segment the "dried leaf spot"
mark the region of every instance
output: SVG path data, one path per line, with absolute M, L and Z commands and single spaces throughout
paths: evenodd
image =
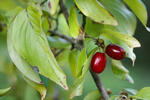
M 39 70 L 37 66 L 31 66 L 34 71 L 38 73 L 39 73 Z
M 48 2 L 48 7 L 51 8 L 51 4 L 52 3 Z
M 68 87 L 64 84 L 63 83 L 61 80 L 60 82 L 62 86 L 65 90 L 68 90 Z
M 104 22 L 104 20 L 101 20 L 102 25 Z

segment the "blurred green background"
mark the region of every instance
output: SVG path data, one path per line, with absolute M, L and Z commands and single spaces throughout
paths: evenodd
M 141 89 L 141 88 L 150 86 L 150 45 L 150 34 L 138 20 L 137 27 L 135 34 L 135 37 L 139 40 L 141 44 L 141 48 L 133 49 L 136 54 L 137 57 L 134 68 L 130 59 L 124 59 L 123 62 L 124 64 L 130 72 L 130 74 L 133 78 L 135 83 L 131 84 L 126 81 L 119 80 L 119 79 L 114 76 L 111 70 L 110 64 L 110 60 L 108 60 L 107 68 L 106 69 L 100 76 L 100 77 L 105 88 L 108 88 L 112 90 L 112 94 L 119 94 L 120 91 L 124 88 L 128 88 Z M 40 100 L 39 98 L 39 94 L 33 89 L 25 83 L 26 82 L 21 80 L 23 80 L 21 76 L 12 64 L 7 62 L 10 62 L 9 57 L 7 52 L 6 41 L 6 34 L 2 32 L 0 32 L 0 88 L 6 88 L 10 86 L 10 85 L 14 87 L 12 89 L 6 96 L 0 97 L 0 100 Z M 61 100 L 67 100 L 68 95 L 69 91 L 67 92 L 62 89 L 58 86 L 57 86 L 50 81 L 48 84 L 49 90 L 48 88 L 48 93 L 47 98 L 56 97 L 55 100 L 58 100 L 57 95 L 59 96 Z M 89 73 L 88 74 L 86 78 L 86 79 L 82 97 L 75 97 L 76 100 L 83 100 L 84 96 L 89 92 L 93 90 L 97 90 L 94 82 Z M 0 9 L 5 10 L 3 9 L 7 10 L 7 7 L 3 5 L 4 2 L 10 4 L 9 8 L 10 7 L 14 8 L 13 7 L 13 3 L 12 5 L 8 0 L 0 0 Z M 67 67 L 65 67 L 65 71 L 68 77 L 68 83 L 72 84 L 72 77 L 70 71 L 68 71 Z M 147 8 L 148 12 L 150 12 L 150 0 L 143 0 Z M 24 3 L 20 2 L 24 0 L 22 0 L 18 1 L 17 4 L 20 5 L 25 6 Z M 150 13 L 147 14 L 149 14 L 149 18 L 148 25 L 150 28 Z M 12 74 L 17 72 L 17 75 Z M 52 99 L 46 99 L 49 100 L 54 100 Z M 29 0 L 25 0 L 24 1 L 28 1 Z M 2 30 L 6 30 L 5 28 Z

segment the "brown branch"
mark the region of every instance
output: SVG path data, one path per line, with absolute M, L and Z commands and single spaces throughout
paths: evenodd
M 101 95 L 104 100 L 108 100 L 109 98 L 109 97 L 101 82 L 101 81 L 97 74 L 90 69 L 90 72 L 93 78 L 98 89 Z
M 64 15 L 67 22 L 68 24 L 69 22 L 68 20 L 69 14 L 65 5 L 63 1 L 64 0 L 60 0 L 59 3 L 61 11 Z
M 40 5 L 40 6 L 44 5 L 45 2 L 46 4 L 47 0 L 45 0 L 41 2 Z
M 65 34 L 60 33 L 57 31 L 47 31 L 53 34 L 51 35 L 54 35 L 62 38 L 66 40 L 72 44 L 73 46 L 74 47 L 80 50 L 81 50 L 83 46 L 79 43 L 77 42 L 79 41 L 69 36 L 63 35 Z

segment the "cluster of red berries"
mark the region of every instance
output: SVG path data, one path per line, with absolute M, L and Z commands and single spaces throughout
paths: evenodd
M 120 60 L 124 58 L 125 56 L 125 52 L 123 48 L 117 45 L 113 44 L 109 44 L 106 48 L 106 50 L 104 51 L 106 52 L 104 53 L 98 52 L 93 55 L 91 62 L 91 68 L 93 72 L 99 73 L 103 72 L 104 68 L 105 70 L 106 64 L 106 59 L 105 53 L 108 54 L 107 55 L 112 58 L 116 60 Z

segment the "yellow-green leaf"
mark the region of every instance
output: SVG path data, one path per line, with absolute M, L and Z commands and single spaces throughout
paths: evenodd
M 75 8 L 72 7 L 70 11 L 69 18 L 69 22 L 70 34 L 72 37 L 77 38 L 80 32 L 80 27 L 78 23 L 76 12 Z
M 47 92 L 46 88 L 43 83 L 38 83 L 34 82 L 29 79 L 25 77 L 24 78 L 24 79 L 30 86 L 34 88 L 39 92 L 41 96 L 41 100 L 45 100 L 44 99 L 46 95 L 46 90 Z
M 76 79 L 71 89 L 70 94 L 71 92 L 70 96 L 71 100 L 74 96 L 78 96 L 82 95 L 83 88 L 84 82 L 84 77 L 80 77 Z
M 150 100 L 150 87 L 145 87 L 138 92 L 137 93 L 136 95 L 130 97 L 137 99 L 146 100 Z
M 0 96 L 2 96 L 8 93 L 11 89 L 11 87 L 3 89 L 0 89 Z
M 124 1 L 130 8 L 140 20 L 145 27 L 146 27 L 147 23 L 148 16 L 147 11 L 145 6 L 141 0 L 124 0 Z
M 89 93 L 85 96 L 84 100 L 98 100 L 100 97 L 101 96 L 99 91 L 98 90 L 94 90 L 96 91 L 93 91 Z
M 121 62 L 116 60 L 112 60 L 112 71 L 116 77 L 117 77 L 123 80 L 127 80 L 131 83 L 134 83 L 133 79 L 130 77 L 129 72 L 122 64 Z
M 77 76 L 80 76 L 82 72 L 82 69 L 87 60 L 86 48 L 84 48 L 81 52 L 78 59 L 77 68 Z
M 96 0 L 74 0 L 77 6 L 83 14 L 94 21 L 99 23 L 113 25 L 117 25 L 117 22 L 111 14 L 105 9 L 101 3 Z
M 39 69 L 39 73 L 50 79 L 61 86 L 65 89 L 67 90 L 68 88 L 66 82 L 66 76 L 62 70 L 59 66 L 54 56 L 49 47 L 46 35 L 45 34 L 42 29 L 41 22 L 41 12 L 34 6 L 29 6 L 29 7 L 18 14 L 12 23 L 13 24 L 11 29 L 9 30 L 12 30 L 8 33 L 11 34 L 11 37 L 9 37 L 12 41 L 12 43 L 11 43 L 18 54 L 20 56 L 26 61 L 26 63 L 30 64 L 31 66 L 35 66 Z M 32 78 L 28 77 L 28 78 L 32 80 Z M 21 71 L 24 72 L 24 70 Z M 18 66 L 20 65 L 15 65 Z M 27 73 L 23 73 L 25 74 Z M 24 75 L 26 76 L 28 75 Z
M 132 12 L 128 9 L 127 8 L 121 0 L 99 0 L 99 2 L 101 2 L 106 9 L 112 13 L 116 19 L 118 23 L 118 25 L 114 27 L 119 31 L 119 32 L 128 34 L 133 35 L 135 31 L 136 27 L 136 18 Z M 110 26 L 105 26 L 105 28 L 110 28 Z

